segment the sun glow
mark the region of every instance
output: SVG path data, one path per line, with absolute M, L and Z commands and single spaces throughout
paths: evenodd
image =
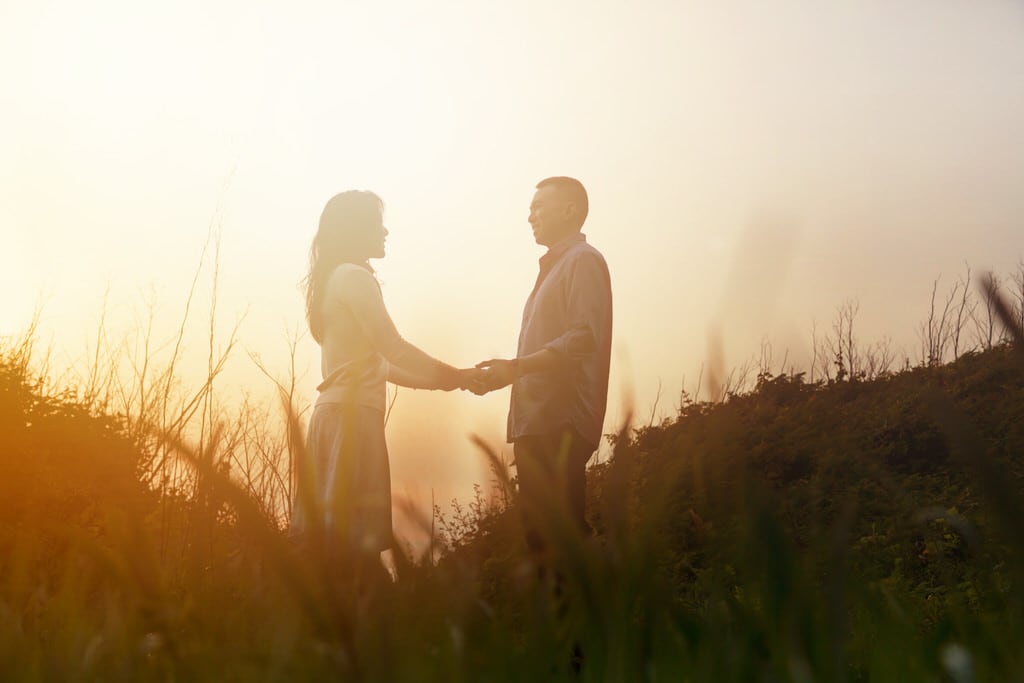
M 1020 3 L 990 3 L 984 8 L 916 1 L 892 9 L 882 4 L 789 2 L 769 10 L 756 3 L 516 3 L 420 2 L 263 4 L 189 1 L 161 6 L 118 0 L 7 3 L 0 11 L 0 116 L 1 283 L 10 296 L 0 313 L 0 332 L 24 324 L 42 293 L 49 332 L 77 359 L 109 289 L 113 329 L 133 327 L 154 291 L 163 337 L 173 334 L 210 229 L 221 236 L 218 295 L 221 339 L 241 316 L 244 347 L 270 361 L 281 358 L 289 330 L 303 329 L 300 278 L 323 201 L 342 188 L 372 188 L 387 203 L 388 257 L 377 264 L 389 308 L 404 336 L 450 363 L 465 364 L 513 352 L 521 308 L 534 279 L 539 250 L 530 237 L 526 211 L 535 181 L 552 174 L 576 175 L 589 187 L 592 211 L 585 230 L 609 261 L 615 298 L 615 347 L 613 367 L 608 432 L 626 411 L 619 398 L 628 385 L 641 413 L 661 398 L 659 412 L 670 415 L 679 384 L 693 390 L 705 356 L 708 326 L 720 323 L 730 365 L 744 361 L 767 335 L 797 365 L 808 355 L 813 319 L 823 324 L 846 297 L 860 298 L 865 338 L 891 333 L 909 354 L 931 279 L 960 270 L 963 260 L 1006 272 L 1019 255 L 1024 113 Z M 397 489 L 428 476 L 417 445 L 418 415 L 444 413 L 453 425 L 429 450 L 457 454 L 457 467 L 437 467 L 464 487 L 481 476 L 466 431 L 480 431 L 500 442 L 506 396 L 401 397 L 392 424 Z M 268 384 L 243 357 L 229 367 L 222 381 L 245 392 Z M 304 397 L 316 384 L 316 348 L 307 337 L 297 348 Z M 209 299 L 213 288 L 205 275 L 196 296 Z

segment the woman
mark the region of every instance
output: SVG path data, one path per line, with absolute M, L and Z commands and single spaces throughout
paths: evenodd
M 387 381 L 407 387 L 450 391 L 464 385 L 473 375 L 471 370 L 459 370 L 428 355 L 401 337 L 384 306 L 380 288 L 368 259 L 384 257 L 387 231 L 383 224 L 383 203 L 377 195 L 369 191 L 347 191 L 330 198 L 323 211 L 310 253 L 310 269 L 306 281 L 306 313 L 312 336 L 320 345 L 323 378 L 308 430 L 307 458 L 300 462 L 298 489 L 290 531 L 314 545 L 325 542 L 365 558 L 374 557 L 392 545 L 390 474 L 384 427 Z

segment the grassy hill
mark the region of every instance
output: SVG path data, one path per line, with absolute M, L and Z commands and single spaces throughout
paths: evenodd
M 4 680 L 563 680 L 574 643 L 586 654 L 581 680 L 610 681 L 1015 680 L 1024 676 L 1024 502 L 1024 363 L 1017 348 L 1006 345 L 941 366 L 916 368 L 868 381 L 804 382 L 802 375 L 761 376 L 755 389 L 719 403 L 687 402 L 673 420 L 618 434 L 612 459 L 589 470 L 588 512 L 597 534 L 580 540 L 556 525 L 549 530 L 555 565 L 564 579 L 562 599 L 535 581 L 524 556 L 512 483 L 498 480 L 498 497 L 483 496 L 434 523 L 444 546 L 437 562 L 396 553 L 397 581 L 354 580 L 352 563 L 291 547 L 251 490 L 233 483 L 212 457 L 174 445 L 195 469 L 196 487 L 161 496 L 139 479 L 153 439 L 140 437 L 119 418 L 86 407 L 71 393 L 46 392 L 15 348 L 0 353 L 0 673 Z
M 602 627 L 609 632 L 649 611 L 666 615 L 661 626 L 678 639 L 664 646 L 666 667 L 678 656 L 697 680 L 805 679 L 809 680 L 945 680 L 943 660 L 968 661 L 980 681 L 1020 674 L 1024 625 L 1020 590 L 1024 556 L 1024 365 L 1013 347 L 1001 346 L 984 353 L 971 353 L 946 366 L 914 369 L 868 381 L 807 384 L 801 376 L 761 376 L 755 390 L 719 404 L 689 403 L 675 419 L 618 436 L 613 460 L 590 469 L 588 511 L 598 532 L 597 550 L 587 561 L 603 567 L 594 580 L 630 594 L 630 601 Z M 486 595 L 498 601 L 511 594 L 517 550 L 514 520 L 484 515 L 478 529 L 463 534 L 454 555 L 484 568 Z M 579 621 L 592 624 L 604 608 L 595 606 Z

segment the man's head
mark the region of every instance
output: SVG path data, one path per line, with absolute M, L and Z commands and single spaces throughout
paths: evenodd
M 588 196 L 581 182 L 571 177 L 547 177 L 536 185 L 536 191 L 530 206 L 529 222 L 533 229 L 535 239 L 537 243 L 549 247 L 580 231 L 588 214 Z

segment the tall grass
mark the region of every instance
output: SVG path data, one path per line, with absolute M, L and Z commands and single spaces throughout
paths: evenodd
M 233 416 L 219 407 L 214 386 L 235 338 L 218 343 L 209 326 L 207 378 L 196 390 L 174 387 L 182 336 L 176 338 L 162 364 L 153 362 L 152 339 L 143 333 L 130 382 L 95 355 L 85 392 L 53 392 L 32 368 L 32 332 L 0 350 L 0 412 L 7 486 L 0 501 L 0 667 L 4 680 L 217 680 L 514 681 L 571 679 L 573 653 L 584 655 L 579 681 L 701 681 L 1020 680 L 1024 675 L 1024 601 L 1024 511 L 1020 502 L 1021 456 L 996 444 L 1021 444 L 1020 431 L 981 386 L 1001 381 L 1015 405 L 1022 405 L 1021 328 L 997 292 L 988 286 L 986 296 L 1016 341 L 952 366 L 925 368 L 873 380 L 805 384 L 799 376 L 762 374 L 754 392 L 719 391 L 725 402 L 684 404 L 675 420 L 634 430 L 627 422 L 613 439 L 614 456 L 589 471 L 588 511 L 597 535 L 583 539 L 561 512 L 554 493 L 541 499 L 551 574 L 561 577 L 556 590 L 539 576 L 522 543 L 514 479 L 488 444 L 477 442 L 494 475 L 494 498 L 482 494 L 467 508 L 421 521 L 435 545 L 417 558 L 399 544 L 393 577 L 333 549 L 328 529 L 314 529 L 312 541 L 298 546 L 284 535 L 285 500 L 306 494 L 303 475 L 289 464 L 305 452 L 293 381 L 275 380 L 285 416 L 280 434 L 266 431 L 267 415 L 251 404 Z M 799 430 L 833 429 L 815 440 Z M 870 426 L 873 441 L 860 439 L 862 423 Z

